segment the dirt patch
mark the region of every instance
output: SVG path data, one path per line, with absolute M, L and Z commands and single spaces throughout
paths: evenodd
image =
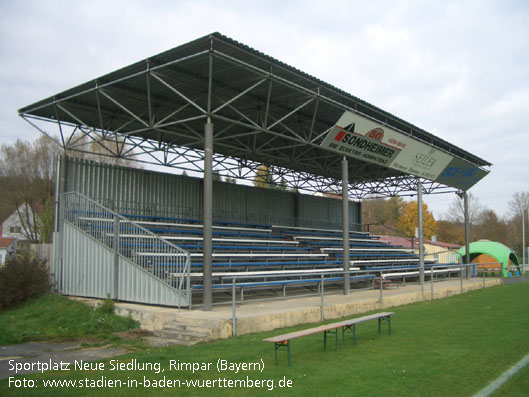
M 124 354 L 128 352 L 125 348 L 121 347 L 102 346 L 98 347 L 81 348 L 80 343 L 76 342 L 30 342 L 17 345 L 0 346 L 0 379 L 19 374 L 40 372 L 39 365 L 45 364 L 52 368 L 59 363 L 72 363 L 76 360 L 91 361 L 104 359 L 115 356 Z M 16 371 L 12 368 L 18 368 Z

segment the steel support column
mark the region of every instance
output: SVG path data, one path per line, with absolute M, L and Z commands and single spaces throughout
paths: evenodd
M 56 198 L 58 201 L 57 231 L 58 242 L 53 242 L 58 244 L 59 258 L 54 258 L 55 264 L 55 271 L 59 273 L 55 275 L 55 280 L 57 284 L 57 290 L 62 293 L 63 269 L 64 247 L 64 194 L 66 190 L 67 166 L 67 158 L 64 153 L 59 156 L 57 175 L 58 173 L 58 185 L 57 183 L 58 190 L 56 193 Z
M 345 272 L 348 272 L 350 268 L 350 261 L 349 220 L 348 180 L 349 180 L 348 173 L 348 159 L 344 156 L 342 160 L 342 218 L 343 240 L 343 268 Z M 346 273 L 344 276 L 344 294 L 348 296 L 350 289 L 350 274 Z
M 212 162 L 213 140 L 213 125 L 208 117 L 208 121 L 205 127 L 204 154 L 203 198 L 203 310 L 208 311 L 212 310 L 212 201 L 212 189 L 213 185 L 212 180 Z
M 419 253 L 419 265 L 420 275 L 421 295 L 423 301 L 424 299 L 424 253 L 423 218 L 422 188 L 422 182 L 418 179 L 417 188 L 418 215 Z
M 470 231 L 469 216 L 468 195 L 466 191 L 463 194 L 464 209 L 465 231 L 465 253 L 466 251 L 465 263 L 470 263 L 470 254 L 469 250 L 470 238 Z M 466 267 L 466 272 L 468 277 L 468 267 Z
M 525 266 L 526 262 L 526 255 L 525 240 L 526 242 L 525 233 L 525 209 L 522 209 L 522 253 L 522 261 Z

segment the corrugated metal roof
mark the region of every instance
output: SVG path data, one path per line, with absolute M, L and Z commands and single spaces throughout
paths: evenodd
M 344 111 L 349 109 L 374 119 L 416 139 L 480 167 L 492 164 L 346 92 L 219 33 L 213 33 L 128 66 L 20 109 L 20 115 L 86 127 L 101 131 L 112 131 L 139 139 L 201 150 L 203 146 L 203 131 L 207 112 L 211 115 L 215 125 L 214 152 L 234 158 L 283 167 L 296 172 L 307 173 L 337 180 L 341 179 L 341 156 L 330 152 L 319 147 L 325 132 L 334 125 Z M 406 176 L 399 171 L 359 160 L 350 159 L 350 183 L 362 183 Z M 208 97 L 210 62 L 212 62 L 212 91 Z

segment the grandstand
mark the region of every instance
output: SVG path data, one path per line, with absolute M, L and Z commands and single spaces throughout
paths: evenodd
M 348 93 L 218 33 L 214 33 L 123 68 L 18 110 L 22 118 L 45 134 L 56 127 L 65 153 L 89 153 L 183 170 L 201 177 L 195 178 L 106 164 L 62 156 L 58 165 L 57 198 L 53 270 L 57 291 L 71 295 L 105 298 L 109 293 L 118 300 L 172 306 L 191 306 L 196 296 L 203 301 L 204 310 L 211 310 L 214 292 L 229 293 L 228 287 L 284 294 L 291 290 L 318 288 L 322 279 L 348 293 L 351 286 L 368 287 L 381 269 L 412 273 L 406 276 L 424 278 L 425 261 L 423 253 L 415 254 L 363 232 L 360 199 L 370 196 L 417 195 L 420 201 L 423 193 L 465 192 L 487 174 L 490 163 Z M 258 174 L 267 188 L 246 186 Z M 213 180 L 214 174 L 241 181 L 237 184 Z M 313 194 L 332 194 L 341 198 L 317 197 Z

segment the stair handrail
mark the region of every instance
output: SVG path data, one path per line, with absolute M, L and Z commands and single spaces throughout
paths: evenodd
M 127 218 L 79 192 L 74 191 L 62 193 L 62 203 L 63 219 L 84 231 L 108 247 L 113 248 L 117 247 L 118 253 L 145 269 L 158 278 L 170 285 L 175 284 L 166 280 L 176 281 L 179 291 L 186 282 L 186 291 L 190 291 L 190 270 L 191 256 L 189 252 L 149 230 L 136 222 Z M 150 254 L 141 252 L 141 248 L 150 248 L 169 247 Z M 158 260 L 166 258 L 176 259 L 176 263 L 165 263 Z M 128 225 L 128 229 L 132 234 L 122 234 L 123 225 Z M 186 261 L 180 261 L 179 257 L 184 257 Z M 118 231 L 116 243 L 115 230 Z M 85 215 L 97 215 L 97 218 Z M 134 234 L 136 230 L 143 234 L 138 233 Z M 72 211 L 72 207 L 78 209 Z M 115 228 L 116 224 L 120 227 Z M 140 242 L 136 241 L 139 237 Z

